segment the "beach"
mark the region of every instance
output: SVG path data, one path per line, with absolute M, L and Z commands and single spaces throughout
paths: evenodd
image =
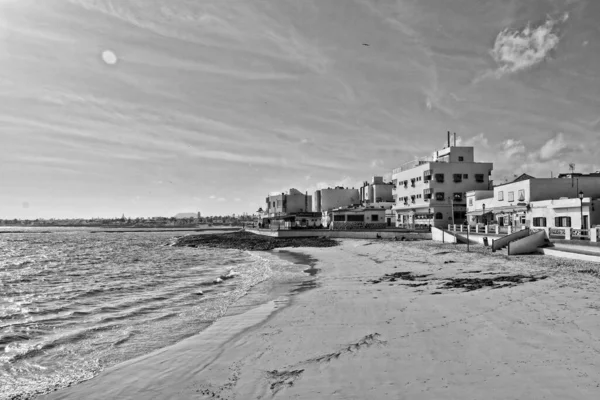
M 279 249 L 289 253 L 298 253 L 310 266 L 309 279 L 291 291 L 282 291 L 279 297 L 239 313 L 230 313 L 199 333 L 176 344 L 110 368 L 91 380 L 40 398 L 47 399 L 205 399 L 289 399 L 597 399 L 600 395 L 600 339 L 600 294 L 598 290 L 598 265 L 572 262 L 539 255 L 514 257 L 491 253 L 482 247 L 472 247 L 469 254 L 463 246 L 437 244 L 432 242 L 401 242 L 377 240 L 341 240 L 338 247 Z

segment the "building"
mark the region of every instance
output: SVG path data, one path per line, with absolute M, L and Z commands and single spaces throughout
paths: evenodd
M 373 176 L 371 182 L 365 181 L 359 190 L 360 200 L 360 204 L 372 204 L 389 203 L 390 208 L 394 204 L 393 185 L 391 182 L 384 182 L 383 177 L 379 176 Z
M 449 133 L 448 135 L 448 147 L 433 153 L 431 157 L 426 157 L 407 163 L 393 170 L 392 174 L 395 202 L 393 209 L 397 215 L 396 227 L 433 226 L 445 226 L 452 223 L 461 224 L 466 220 L 466 193 L 475 190 L 490 190 L 492 184 L 490 177 L 493 167 L 493 163 L 485 162 L 475 162 L 474 147 L 465 147 L 451 146 Z
M 337 230 L 364 229 L 380 229 L 386 227 L 385 216 L 386 209 L 364 206 L 355 207 L 341 208 L 324 212 L 329 223 L 327 225 L 330 229 Z
M 288 193 L 284 193 L 273 195 L 269 195 L 266 199 L 266 207 L 264 211 L 266 218 L 274 217 L 284 215 L 301 212 L 312 212 L 312 197 L 297 190 L 292 188 Z
M 589 197 L 580 198 L 565 198 L 554 200 L 531 201 L 526 220 L 529 226 L 533 228 L 539 227 L 558 228 L 588 229 L 600 225 L 600 198 L 593 199 Z
M 492 191 L 472 191 L 467 194 L 467 212 L 470 225 L 483 224 L 506 226 L 511 226 L 519 229 L 524 226 L 534 226 L 531 218 L 553 218 L 557 216 L 551 211 L 543 215 L 538 209 L 534 215 L 531 210 L 535 203 L 537 209 L 547 205 L 553 210 L 557 210 L 556 203 L 561 207 L 570 204 L 574 201 L 579 203 L 579 193 L 582 192 L 584 197 L 592 199 L 600 197 L 600 174 L 578 174 L 574 177 L 570 174 L 562 174 L 557 178 L 536 178 L 524 173 L 513 181 L 495 186 Z M 576 220 L 580 221 L 580 217 L 576 215 Z M 587 204 L 593 204 L 590 199 Z M 554 203 L 547 201 L 559 201 Z M 590 216 L 588 212 L 588 224 Z
M 312 212 L 300 212 L 297 213 L 279 216 L 270 218 L 268 225 L 270 229 L 275 230 L 295 229 L 304 228 L 313 229 L 322 227 L 321 222 L 322 213 Z
M 322 189 L 315 191 L 312 197 L 312 212 L 319 212 L 328 211 L 336 208 L 360 204 L 360 199 L 359 190 L 352 188 L 352 189 L 340 187 Z

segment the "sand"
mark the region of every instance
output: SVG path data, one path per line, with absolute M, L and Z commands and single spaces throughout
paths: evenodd
M 465 253 L 463 247 L 431 243 L 344 240 L 339 247 L 293 249 L 313 258 L 315 288 L 292 296 L 285 296 L 239 315 L 223 318 L 198 335 L 176 345 L 111 368 L 92 380 L 45 397 L 52 399 L 311 399 L 600 399 L 600 299 L 598 265 L 567 262 L 546 256 L 508 257 L 478 247 L 475 252 Z M 517 283 L 503 283 L 470 291 L 460 288 L 445 288 L 446 278 L 486 278 L 516 274 L 536 277 Z M 383 278 L 385 274 L 409 271 L 416 275 L 428 275 L 414 280 Z

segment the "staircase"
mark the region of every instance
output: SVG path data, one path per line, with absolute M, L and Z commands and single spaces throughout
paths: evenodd
M 529 228 L 515 232 L 514 233 L 501 237 L 503 238 L 492 240 L 492 251 L 494 252 L 508 247 L 510 242 L 516 241 L 520 239 L 528 237 L 530 234 Z

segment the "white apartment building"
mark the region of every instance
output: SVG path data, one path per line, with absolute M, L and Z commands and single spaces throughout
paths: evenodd
M 396 226 L 401 227 L 414 227 L 420 225 L 425 225 L 442 227 L 451 224 L 462 224 L 466 218 L 466 192 L 476 190 L 491 190 L 490 176 L 493 169 L 493 163 L 485 162 L 475 162 L 473 147 L 451 146 L 448 137 L 448 147 L 433 153 L 431 157 L 425 157 L 405 164 L 393 170 L 392 175 L 394 190 L 395 204 L 393 208 L 397 215 Z
M 511 182 L 495 186 L 492 191 L 474 191 L 467 193 L 467 205 L 469 225 L 482 224 L 505 226 L 511 226 L 519 229 L 524 226 L 562 227 L 562 223 L 555 218 L 566 217 L 565 221 L 576 221 L 573 226 L 586 228 L 595 222 L 594 205 L 593 199 L 600 198 L 600 174 L 559 175 L 559 178 L 536 178 L 529 175 L 523 174 Z M 536 225 L 543 220 L 534 221 L 533 218 L 545 218 L 544 225 Z M 579 198 L 580 192 L 584 200 L 581 205 Z

